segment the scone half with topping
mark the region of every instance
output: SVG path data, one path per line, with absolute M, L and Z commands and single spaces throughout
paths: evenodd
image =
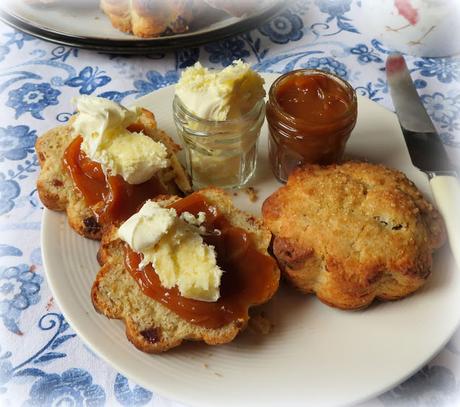
M 36 184 L 41 201 L 49 210 L 66 211 L 70 226 L 80 234 L 88 238 L 100 239 L 102 235 L 102 228 L 110 223 L 124 220 L 137 210 L 146 200 L 161 194 L 181 194 L 190 192 L 191 187 L 187 174 L 177 159 L 176 154 L 180 149 L 164 131 L 158 129 L 154 114 L 147 109 L 135 108 L 127 109 L 117 103 L 99 97 L 83 96 L 77 100 L 77 112 L 66 125 L 53 128 L 37 139 L 36 148 L 41 170 Z
M 114 226 L 104 233 L 98 257 L 101 266 L 92 288 L 92 301 L 96 310 L 110 318 L 120 319 L 125 322 L 127 338 L 140 350 L 150 353 L 158 353 L 180 345 L 185 340 L 203 341 L 211 346 L 232 341 L 238 333 L 246 327 L 249 319 L 249 308 L 266 302 L 273 296 L 278 287 L 280 273 L 275 260 L 266 252 L 272 236 L 261 221 L 235 208 L 227 194 L 217 188 L 208 188 L 194 193 L 185 198 L 166 196 L 147 202 L 141 210 L 118 228 Z
M 431 271 L 433 251 L 443 245 L 446 239 L 444 223 L 439 213 L 422 195 L 413 183 L 401 172 L 378 165 L 361 162 L 347 162 L 340 165 L 319 166 L 307 165 L 294 171 L 286 184 L 264 201 L 262 212 L 264 221 L 274 235 L 273 252 L 284 275 L 302 292 L 315 293 L 320 300 L 332 306 L 344 309 L 357 309 L 367 307 L 374 299 L 393 300 L 402 298 L 414 292 L 425 283 Z

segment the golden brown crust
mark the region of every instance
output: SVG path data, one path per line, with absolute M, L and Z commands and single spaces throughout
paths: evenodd
M 37 188 L 41 201 L 48 209 L 67 212 L 69 225 L 79 234 L 88 238 L 99 240 L 102 235 L 102 226 L 98 223 L 93 211 L 86 203 L 81 193 L 75 186 L 68 172 L 64 167 L 62 160 L 65 150 L 73 139 L 72 124 L 75 118 L 71 118 L 66 125 L 57 127 L 50 130 L 37 139 L 36 149 L 41 169 L 37 182 Z M 170 193 L 176 194 L 182 192 L 187 193 L 191 191 L 191 186 L 187 175 L 174 154 L 181 148 L 162 131 L 158 129 L 153 113 L 143 108 L 139 121 L 143 126 L 145 134 L 157 141 L 163 142 L 169 151 L 171 164 L 170 168 L 159 171 L 158 176 L 162 183 Z
M 124 32 L 131 33 L 139 37 L 157 37 L 163 34 L 172 33 L 174 34 L 186 32 L 193 17 L 193 1 L 188 0 L 155 1 L 143 0 L 101 0 L 101 8 L 110 19 L 114 27 Z
M 264 202 L 262 211 L 265 222 L 274 235 L 273 251 L 284 274 L 297 288 L 306 293 L 315 293 L 323 302 L 339 308 L 350 309 L 367 307 L 374 299 L 393 300 L 407 296 L 424 284 L 430 273 L 432 261 L 432 252 L 443 244 L 446 238 L 444 225 L 439 213 L 422 195 L 415 186 L 403 173 L 382 166 L 359 162 L 348 162 L 341 165 L 320 166 L 308 165 L 297 170 L 290 176 L 286 186 L 279 189 Z
M 203 341 L 208 344 L 215 345 L 230 342 L 242 330 L 247 326 L 248 320 L 240 319 L 218 329 L 211 329 L 192 324 L 182 319 L 160 303 L 143 294 L 137 284 L 126 269 L 124 265 L 124 256 L 123 243 L 117 236 L 117 229 L 113 226 L 103 234 L 98 259 L 102 267 L 97 275 L 91 291 L 91 296 L 95 309 L 109 318 L 120 319 L 125 322 L 127 337 L 136 347 L 145 352 L 152 353 L 158 353 L 180 345 L 185 340 Z M 259 250 L 267 255 L 267 248 L 270 242 L 271 234 L 261 221 L 234 208 L 230 199 L 226 193 L 216 188 L 209 188 L 201 191 L 212 204 L 216 205 L 235 226 L 241 227 L 248 231 Z M 178 197 L 163 196 L 155 199 L 166 204 L 178 199 Z M 279 269 L 275 268 L 274 272 L 279 280 Z M 269 300 L 274 293 L 273 291 L 265 301 Z

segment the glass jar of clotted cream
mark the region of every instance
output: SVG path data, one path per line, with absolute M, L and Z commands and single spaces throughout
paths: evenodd
M 357 99 L 355 91 L 348 82 L 331 73 L 312 69 L 301 69 L 284 74 L 275 81 L 270 88 L 266 111 L 269 133 L 269 153 L 270 163 L 274 174 L 280 181 L 285 182 L 293 169 L 305 163 L 330 164 L 340 160 L 344 152 L 346 143 L 357 121 Z
M 240 117 L 233 119 L 219 121 L 203 119 L 189 111 L 184 105 L 179 97 L 175 96 L 173 104 L 174 119 L 177 131 L 183 142 L 185 152 L 187 169 L 192 179 L 194 189 L 212 185 L 224 188 L 235 188 L 243 186 L 255 172 L 257 157 L 257 143 L 265 115 L 265 103 L 263 98 L 256 102 L 252 109 Z

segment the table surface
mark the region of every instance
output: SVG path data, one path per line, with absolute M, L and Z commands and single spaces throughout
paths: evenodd
M 266 72 L 282 72 L 303 67 L 326 69 L 348 79 L 359 93 L 393 110 L 385 78 L 384 61 L 391 50 L 376 39 L 360 33 L 356 24 L 359 20 L 361 2 L 349 0 L 302 0 L 294 3 L 275 17 L 249 32 L 197 48 L 180 49 L 143 56 L 110 55 L 52 44 L 21 33 L 0 23 L 0 227 L 0 404 L 5 406 L 28 405 L 56 405 L 58 401 L 68 401 L 69 405 L 182 406 L 136 385 L 96 357 L 74 333 L 55 304 L 45 278 L 40 252 L 40 236 L 42 205 L 39 201 L 35 184 L 39 167 L 34 148 L 36 137 L 46 130 L 67 120 L 73 111 L 71 98 L 82 94 L 104 96 L 126 104 L 161 87 L 175 83 L 182 69 L 199 60 L 204 65 L 220 68 L 239 58 L 251 63 L 258 70 Z M 458 157 L 460 145 L 460 57 L 442 58 L 421 58 L 408 57 L 407 61 L 421 97 L 451 156 Z M 361 406 L 460 406 L 460 334 L 459 330 L 438 356 L 406 382 Z

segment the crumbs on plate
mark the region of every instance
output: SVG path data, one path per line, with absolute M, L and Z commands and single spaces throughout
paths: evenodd
M 249 188 L 245 188 L 244 191 L 248 196 L 250 202 L 256 202 L 258 199 L 258 195 L 257 190 L 253 187 L 247 187 Z

